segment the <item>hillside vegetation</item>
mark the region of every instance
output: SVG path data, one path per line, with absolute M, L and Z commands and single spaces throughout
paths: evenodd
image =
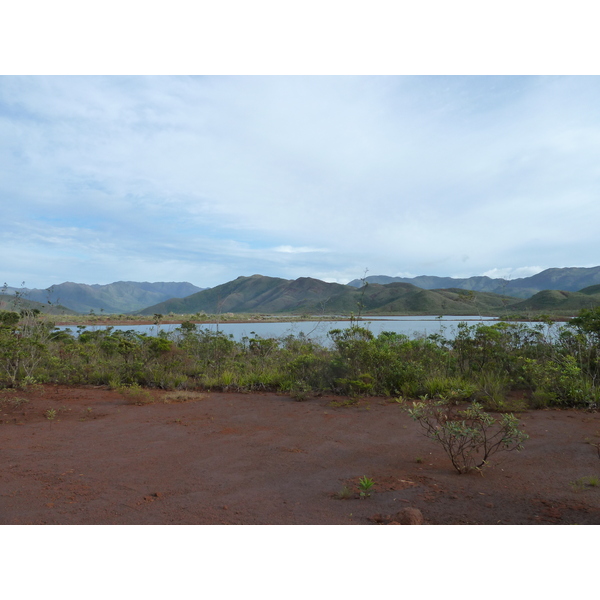
M 183 299 L 170 300 L 147 308 L 136 313 L 140 315 L 166 314 L 225 313 L 259 313 L 301 315 L 350 314 L 379 315 L 399 314 L 412 315 L 465 315 L 478 314 L 483 316 L 517 314 L 527 316 L 542 314 L 557 316 L 573 316 L 583 309 L 593 308 L 600 305 L 600 285 L 590 286 L 579 292 L 569 292 L 558 290 L 545 290 L 526 300 L 522 300 L 489 292 L 478 292 L 456 288 L 427 290 L 408 283 L 369 284 L 360 288 L 325 282 L 310 278 L 291 280 L 254 275 L 250 277 L 240 277 L 233 281 L 192 295 Z
M 241 277 L 211 289 L 202 289 L 187 283 L 118 282 L 106 285 L 90 285 L 67 282 L 44 290 L 4 288 L 22 299 L 39 303 L 38 309 L 56 314 L 78 313 L 102 315 L 194 315 L 200 313 L 216 315 L 234 313 L 309 316 L 342 315 L 461 315 L 504 316 L 512 314 L 531 318 L 540 313 L 558 317 L 571 316 L 583 309 L 600 305 L 600 266 L 588 269 L 549 269 L 533 277 L 510 281 L 478 277 L 463 280 L 424 276 L 412 279 L 413 283 L 382 276 L 367 277 L 361 285 L 329 283 L 308 276 L 294 280 L 256 275 Z M 11 300 L 5 300 L 5 307 L 12 308 Z M 557 285 L 564 285 L 566 289 L 557 289 Z M 523 294 L 527 299 L 514 297 Z M 56 306 L 56 311 L 47 307 Z M 436 283 L 438 287 L 430 289 Z
M 436 290 L 425 290 L 411 284 L 395 283 L 386 285 L 370 284 L 360 289 L 335 283 L 327 283 L 313 278 L 302 278 L 291 280 L 254 275 L 250 277 L 240 277 L 233 281 L 192 295 L 183 299 L 171 300 L 140 310 L 137 314 L 146 315 L 175 313 L 179 314 L 210 313 L 248 313 L 257 312 L 277 314 L 351 314 L 360 312 L 364 314 L 442 314 L 465 315 L 473 314 L 492 315 L 512 303 L 514 299 L 494 294 L 470 292 L 458 289 Z
M 584 289 L 578 292 L 572 292 L 556 290 L 545 290 L 536 294 L 529 299 L 511 305 L 511 310 L 525 314 L 533 312 L 541 312 L 549 314 L 554 314 L 569 315 L 578 313 L 581 309 L 588 309 L 600 306 L 600 285 L 596 285 Z
M 17 296 L 6 294 L 0 294 L 0 311 L 14 311 L 19 312 L 23 310 L 32 311 L 38 311 L 41 313 L 52 315 L 76 315 L 76 312 L 61 305 L 55 305 L 37 302 Z

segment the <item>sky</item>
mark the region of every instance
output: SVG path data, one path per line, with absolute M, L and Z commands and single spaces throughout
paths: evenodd
M 526 276 L 550 267 L 600 265 L 598 230 L 600 219 L 600 78 L 571 76 L 5 76 L 0 78 L 0 192 L 3 205 L 0 225 L 1 279 L 10 285 L 42 288 L 65 281 L 102 284 L 118 281 L 188 281 L 200 287 L 210 287 L 254 273 L 290 279 L 306 276 L 343 283 L 365 275 Z

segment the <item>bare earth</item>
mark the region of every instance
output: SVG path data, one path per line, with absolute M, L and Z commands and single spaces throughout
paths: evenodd
M 27 403 L 2 402 L 0 418 L 0 524 L 370 524 L 395 522 L 398 511 L 409 506 L 420 510 L 427 524 L 600 524 L 600 487 L 572 484 L 581 477 L 600 476 L 600 462 L 596 445 L 600 440 L 600 414 L 588 412 L 547 410 L 522 413 L 521 418 L 529 437 L 522 452 L 497 454 L 491 467 L 482 474 L 457 475 L 440 447 L 422 435 L 419 428 L 395 402 L 380 398 L 361 399 L 356 406 L 333 406 L 348 399 L 322 396 L 302 402 L 277 394 L 208 393 L 184 402 L 161 402 L 167 392 L 151 392 L 157 402 L 138 406 L 115 391 L 91 387 L 36 386 L 25 391 L 4 390 L 0 399 L 25 398 Z M 358 496 L 358 479 L 364 475 L 376 481 L 370 497 L 362 499 Z M 346 486 L 352 491 L 351 498 L 339 499 L 337 495 Z

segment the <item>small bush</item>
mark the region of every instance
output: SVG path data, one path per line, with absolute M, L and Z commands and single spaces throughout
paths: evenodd
M 475 397 L 480 401 L 487 410 L 501 411 L 507 408 L 506 396 L 510 388 L 510 381 L 506 373 L 499 373 L 492 371 L 485 371 L 478 374 L 476 378 L 478 390 Z
M 522 450 L 522 444 L 529 436 L 519 429 L 517 420 L 513 415 L 503 414 L 499 420 L 484 412 L 480 404 L 475 402 L 465 410 L 459 410 L 447 401 L 413 402 L 413 408 L 407 410 L 409 415 L 421 425 L 426 436 L 440 443 L 451 460 L 452 464 L 459 474 L 467 473 L 474 470 L 479 470 L 488 463 L 490 457 L 499 451 Z
M 423 394 L 428 394 L 428 397 L 439 398 L 444 398 L 454 400 L 466 400 L 472 397 L 477 390 L 476 386 L 459 377 L 444 377 L 434 376 L 424 381 L 422 388 Z
M 591 381 L 584 377 L 574 356 L 569 355 L 561 357 L 557 357 L 554 361 L 543 362 L 532 359 L 525 359 L 525 370 L 536 392 L 545 392 L 549 401 L 553 404 L 565 406 L 578 406 L 587 407 L 596 404 L 600 401 L 600 389 Z
M 153 398 L 149 391 L 144 389 L 138 384 L 132 384 L 128 386 L 125 385 L 118 388 L 118 392 L 127 400 L 134 404 L 139 405 L 149 404 L 153 402 Z

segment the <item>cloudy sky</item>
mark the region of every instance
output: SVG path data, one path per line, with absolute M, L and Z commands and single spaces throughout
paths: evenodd
M 188 281 L 202 287 L 214 286 L 243 275 L 261 274 L 292 279 L 304 276 L 345 283 L 364 274 L 464 276 L 527 276 L 548 267 L 600 265 L 600 77 L 409 76 L 233 76 L 187 77 L 5 76 L 0 78 L 0 254 L 0 284 L 41 288 L 66 281 L 103 284 L 118 281 Z

